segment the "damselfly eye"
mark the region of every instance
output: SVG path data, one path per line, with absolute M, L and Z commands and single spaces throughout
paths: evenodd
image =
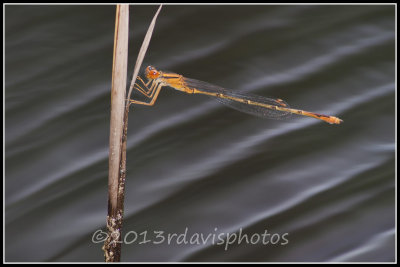
M 145 74 L 148 79 L 155 79 L 159 77 L 160 76 L 160 72 L 158 70 L 151 66 L 148 66 L 146 69 L 146 70 Z

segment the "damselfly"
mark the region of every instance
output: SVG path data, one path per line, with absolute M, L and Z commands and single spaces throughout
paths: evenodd
M 269 98 L 251 94 L 235 92 L 201 81 L 184 77 L 178 74 L 159 71 L 152 66 L 148 66 L 145 71 L 145 75 L 148 80 L 147 82 L 138 76 L 134 88 L 151 100 L 147 102 L 130 99 L 130 103 L 153 106 L 159 94 L 162 87 L 168 86 L 180 91 L 190 94 L 201 94 L 214 97 L 219 101 L 224 104 L 240 111 L 253 115 L 266 118 L 279 118 L 286 117 L 292 114 L 307 116 L 322 120 L 331 124 L 339 124 L 343 121 L 336 117 L 290 108 L 286 102 L 278 98 Z

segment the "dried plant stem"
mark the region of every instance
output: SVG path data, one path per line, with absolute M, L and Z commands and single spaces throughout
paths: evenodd
M 123 218 L 123 209 L 124 193 L 125 175 L 121 176 L 121 162 L 123 151 L 122 141 L 125 98 L 127 75 L 128 45 L 129 25 L 129 5 L 117 5 L 114 41 L 114 48 L 112 77 L 111 100 L 110 137 L 109 168 L 109 175 L 108 190 L 109 194 L 108 203 L 108 212 L 107 221 L 108 237 L 104 244 L 103 249 L 105 253 L 105 262 L 119 262 L 121 254 L 121 233 Z
M 129 11 L 129 5 L 117 5 L 114 45 L 114 52 L 112 82 L 110 136 L 109 173 L 109 188 L 108 211 L 107 222 L 108 236 L 103 247 L 106 262 L 119 262 L 121 257 L 121 243 L 122 229 L 124 210 L 124 198 L 126 171 L 126 156 L 127 136 L 129 108 L 130 104 L 129 100 L 133 86 L 147 50 L 155 24 L 156 19 L 160 11 L 162 6 L 158 10 L 151 23 L 145 37 L 136 62 L 130 90 L 125 104 L 125 96 L 127 75 L 128 43 Z

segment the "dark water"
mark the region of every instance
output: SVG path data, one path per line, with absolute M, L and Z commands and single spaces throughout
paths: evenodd
M 293 107 L 340 117 L 345 123 L 333 126 L 310 118 L 294 117 L 286 121 L 266 120 L 240 113 L 206 97 L 188 95 L 169 89 L 163 89 L 154 107 L 135 106 L 130 114 L 127 163 L 128 167 L 124 231 L 129 244 L 123 244 L 122 261 L 395 261 L 395 8 L 389 5 L 351 6 L 193 6 L 163 6 L 145 61 L 158 67 L 235 90 L 282 98 Z M 115 6 L 59 6 L 5 6 L 5 13 L 5 179 L 5 260 L 10 261 L 103 261 L 102 243 L 92 243 L 92 234 L 105 226 L 107 207 L 108 150 L 111 77 Z M 132 72 L 139 47 L 157 6 L 131 6 L 129 76 Z

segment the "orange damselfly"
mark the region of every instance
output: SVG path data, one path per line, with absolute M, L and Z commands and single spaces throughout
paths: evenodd
M 178 74 L 159 71 L 152 66 L 148 66 L 145 71 L 145 75 L 148 81 L 146 82 L 138 76 L 138 79 L 141 83 L 136 82 L 134 88 L 151 100 L 147 102 L 130 99 L 130 103 L 153 106 L 156 100 L 162 87 L 168 86 L 180 91 L 190 94 L 201 94 L 214 97 L 222 103 L 230 107 L 249 114 L 266 118 L 282 118 L 294 114 L 311 117 L 322 120 L 331 124 L 339 124 L 343 121 L 336 117 L 290 108 L 286 102 L 277 98 L 269 98 L 251 94 L 230 91 L 221 87 L 197 80 L 188 78 Z

